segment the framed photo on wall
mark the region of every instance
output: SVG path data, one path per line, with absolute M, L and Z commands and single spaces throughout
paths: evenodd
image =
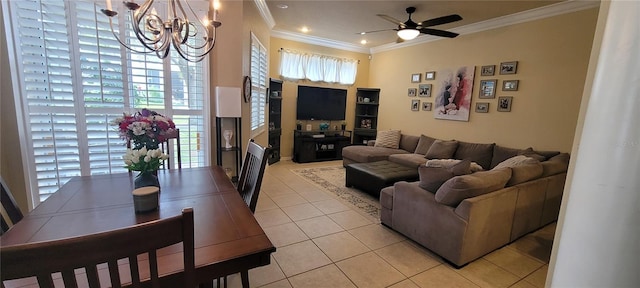
M 495 65 L 487 65 L 481 67 L 481 76 L 493 76 L 495 73 Z
M 484 99 L 491 99 L 495 98 L 495 95 L 497 83 L 497 79 L 493 79 L 489 80 L 480 80 L 479 98 Z
M 500 74 L 516 74 L 518 61 L 512 61 L 508 62 L 504 62 L 500 63 Z
M 418 90 L 418 96 L 423 97 L 431 97 L 431 92 L 432 84 L 420 84 Z
M 411 97 L 415 97 L 417 94 L 417 88 L 408 88 L 408 96 Z
M 489 109 L 489 103 L 487 102 L 477 102 L 475 108 L 475 112 L 478 113 L 488 113 Z
M 435 76 L 436 72 L 434 71 L 428 71 L 430 72 L 425 72 L 425 80 L 434 80 L 435 78 Z
M 498 98 L 498 106 L 497 111 L 502 112 L 510 112 L 511 110 L 513 97 L 509 96 L 503 96 Z
M 414 83 L 420 83 L 421 81 L 421 74 L 419 73 L 415 73 L 417 74 L 412 74 L 411 77 L 411 82 Z
M 431 111 L 432 109 L 432 103 L 430 102 L 423 102 L 422 105 L 422 110 L 425 111 Z
M 503 82 L 502 91 L 516 91 L 518 90 L 519 80 L 504 80 Z
M 419 111 L 420 104 L 420 100 L 415 99 L 417 100 L 412 100 L 411 103 L 411 110 L 414 111 Z

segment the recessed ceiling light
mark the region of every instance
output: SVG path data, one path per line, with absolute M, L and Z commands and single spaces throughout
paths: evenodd
M 309 31 L 308 27 L 304 26 L 299 30 L 304 33 L 308 33 Z
M 360 41 L 361 44 L 364 45 L 368 43 L 368 41 L 363 39 L 363 40 Z
M 276 7 L 282 9 L 287 9 L 288 7 L 288 5 L 284 4 L 277 4 Z

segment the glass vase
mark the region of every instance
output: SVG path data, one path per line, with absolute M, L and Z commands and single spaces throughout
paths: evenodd
M 154 176 L 154 171 L 148 171 L 146 172 L 142 172 L 136 176 L 136 177 L 134 181 L 134 188 L 138 189 L 137 188 L 149 186 L 154 186 L 160 188 L 160 184 L 159 183 L 158 178 L 155 174 Z

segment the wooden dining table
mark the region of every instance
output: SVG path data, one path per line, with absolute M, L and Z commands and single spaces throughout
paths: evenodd
M 155 211 L 135 214 L 132 193 L 135 174 L 129 173 L 75 177 L 65 184 L 55 193 L 45 200 L 0 238 L 0 245 L 3 246 L 73 237 L 127 227 L 148 221 L 180 215 L 183 208 L 192 207 L 194 211 L 196 279 L 198 283 L 212 283 L 213 279 L 270 264 L 270 254 L 276 250 L 221 167 L 210 167 L 164 170 L 159 171 L 158 176 L 161 188 L 159 208 Z M 159 272 L 166 280 L 163 287 L 180 287 L 182 256 L 181 245 L 168 247 L 158 252 Z M 35 282 L 35 278 L 14 280 L 5 282 L 6 287 L 23 287 Z

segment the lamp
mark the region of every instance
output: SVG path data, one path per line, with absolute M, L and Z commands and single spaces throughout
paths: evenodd
M 417 37 L 420 33 L 420 31 L 415 29 L 409 28 L 405 28 L 397 31 L 397 36 L 404 40 L 411 40 Z
M 241 89 L 236 87 L 224 87 L 216 86 L 215 91 L 216 117 L 233 117 L 237 118 L 242 116 L 241 108 L 242 104 L 241 100 L 242 98 L 241 93 Z
M 154 0 L 145 0 L 143 4 L 139 5 L 132 0 L 122 2 L 130 13 L 133 33 L 145 49 L 137 50 L 126 44 L 116 35 L 113 26 L 112 18 L 119 13 L 112 10 L 111 0 L 106 0 L 107 9 L 101 9 L 102 13 L 109 17 L 109 21 L 112 33 L 121 45 L 136 53 L 148 53 L 155 52 L 158 57 L 162 59 L 167 58 L 171 46 L 173 46 L 180 56 L 189 62 L 199 62 L 215 47 L 216 29 L 221 26 L 221 22 L 217 21 L 217 0 L 214 0 L 214 9 L 208 13 L 207 19 L 201 21 L 187 1 L 175 0 L 168 0 L 166 20 L 161 18 L 153 7 Z M 185 7 L 197 21 L 192 21 L 188 19 Z

